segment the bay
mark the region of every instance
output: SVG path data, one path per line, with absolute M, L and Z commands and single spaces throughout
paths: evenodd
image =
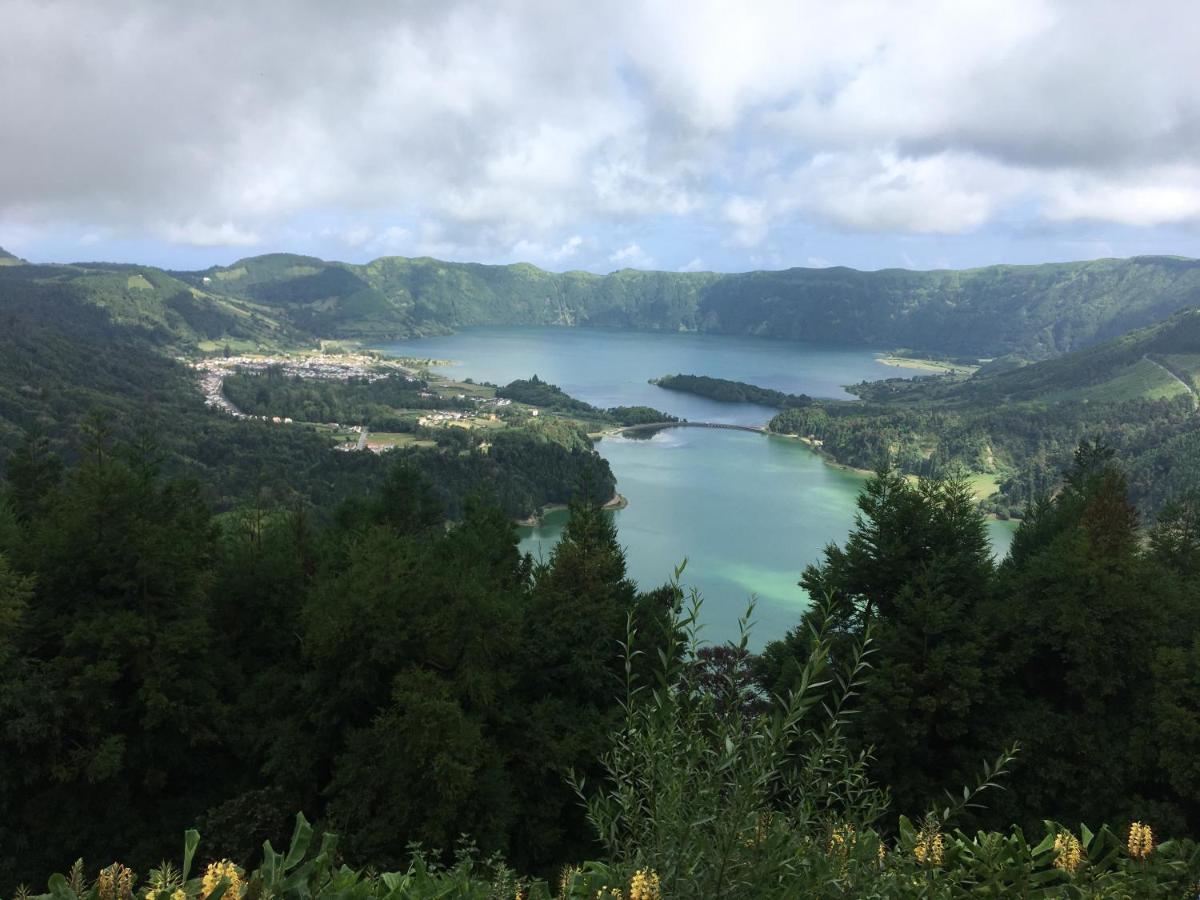
M 613 512 L 631 576 L 646 590 L 666 582 L 675 566 L 687 559 L 681 583 L 703 595 L 704 637 L 717 642 L 737 637 L 737 622 L 751 596 L 757 597 L 752 645 L 758 648 L 795 626 L 810 600 L 797 583 L 805 565 L 817 561 L 828 542 L 842 542 L 853 525 L 856 499 L 865 476 L 830 465 L 803 443 L 790 438 L 716 429 L 674 428 L 642 440 L 610 435 L 597 443 L 597 450 L 609 461 L 628 507 Z M 535 374 L 594 406 L 647 405 L 693 421 L 759 425 L 767 422 L 775 410 L 749 404 L 724 404 L 655 387 L 647 379 L 676 372 L 710 375 L 818 397 L 848 397 L 843 385 L 907 373 L 880 363 L 872 351 L 742 337 L 591 329 L 493 327 L 467 329 L 452 335 L 393 343 L 380 348 L 394 354 L 454 361 L 434 369 L 444 375 L 502 384 Z M 551 511 L 537 527 L 521 528 L 521 550 L 547 560 L 567 520 L 565 511 Z M 1013 530 L 1009 522 L 990 522 L 989 531 L 997 553 L 1006 552 Z

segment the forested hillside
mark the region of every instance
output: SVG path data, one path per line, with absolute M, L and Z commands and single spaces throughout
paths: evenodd
M 1200 261 L 1166 257 L 926 272 L 899 270 L 864 272 L 839 267 L 731 274 L 619 271 L 603 277 L 582 272 L 550 273 L 526 264 L 492 266 L 389 257 L 364 265 L 331 263 L 313 258 L 278 254 L 244 259 L 228 267 L 177 275 L 192 285 L 265 307 L 297 328 L 323 336 L 400 337 L 480 324 L 549 324 L 699 331 L 845 343 L 882 348 L 901 347 L 944 354 L 989 357 L 1014 354 L 1035 360 L 1083 347 L 1161 319 L 1200 300 Z
M 686 638 L 697 612 L 675 585 L 648 591 L 631 584 L 612 523 L 595 504 L 576 504 L 564 536 L 544 566 L 518 554 L 513 524 L 496 506 L 472 501 L 453 530 L 424 477 L 399 458 L 370 497 L 341 504 L 332 516 L 257 502 L 215 518 L 194 482 L 165 477 L 142 447 L 114 445 L 93 434 L 78 465 L 64 467 L 50 455 L 22 456 L 0 488 L 0 892 L 62 872 L 54 897 L 88 897 L 96 867 L 116 858 L 141 873 L 177 854 L 179 832 L 197 823 L 206 837 L 196 861 L 211 877 L 203 890 L 159 869 L 137 884 L 155 900 L 204 899 L 222 877 L 237 898 L 274 883 L 284 896 L 403 896 L 516 896 L 513 870 L 478 859 L 497 851 L 530 879 L 563 880 L 562 898 L 594 898 L 601 885 L 653 884 L 637 898 L 966 896 L 982 881 L 998 896 L 1020 896 L 1040 886 L 1083 896 L 1178 896 L 1200 876 L 1200 851 L 1186 837 L 1200 822 L 1194 761 L 1200 751 L 1196 592 L 1200 589 L 1200 496 L 1182 497 L 1142 541 L 1118 461 L 1104 447 L 1081 446 L 1059 495 L 1036 504 L 998 568 L 966 483 L 909 480 L 884 471 L 865 485 L 854 532 L 802 575 L 818 602 L 758 658 L 739 645 L 703 648 Z M 297 808 L 342 838 L 301 868 L 305 847 L 271 863 Z M 460 834 L 477 846 L 443 875 Z
M 1170 256 L 950 271 L 799 269 L 734 274 L 621 271 L 602 276 L 583 272 L 550 273 L 527 264 L 499 266 L 387 257 L 359 266 L 287 254 L 272 254 L 198 272 L 166 272 L 147 266 L 90 263 L 65 266 L 30 266 L 6 255 L 0 283 L 49 284 L 109 310 L 118 320 L 158 330 L 188 342 L 281 343 L 337 337 L 384 340 L 486 324 L 550 324 L 747 334 L 982 358 L 1012 355 L 1024 359 L 1042 359 L 1100 342 L 1200 303 L 1200 262 Z
M 1117 449 L 1126 463 L 1133 496 L 1144 513 L 1153 514 L 1175 494 L 1200 485 L 1200 310 L 1193 309 L 1106 343 L 1032 365 L 987 365 L 970 377 L 943 376 L 864 383 L 854 387 L 861 401 L 796 403 L 771 421 L 771 430 L 816 440 L 824 451 L 843 463 L 868 468 L 889 460 L 911 474 L 945 475 L 958 470 L 994 478 L 1000 492 L 988 502 L 993 510 L 1015 515 L 1039 494 L 1056 489 L 1059 475 L 1080 439 L 1098 439 Z
M 258 494 L 280 501 L 326 505 L 373 490 L 381 481 L 385 467 L 374 453 L 336 453 L 330 438 L 308 428 L 277 426 L 265 421 L 237 420 L 204 406 L 195 373 L 173 356 L 197 334 L 169 303 L 175 286 L 166 280 L 162 289 L 122 287 L 137 274 L 97 274 L 92 270 L 16 266 L 0 271 L 0 466 L 17 454 L 36 455 L 52 452 L 69 460 L 78 458 L 88 441 L 98 436 L 143 446 L 169 474 L 196 477 L 209 502 L 223 510 Z M 585 488 L 601 503 L 613 496 L 614 480 L 606 461 L 573 441 L 549 439 L 547 430 L 516 430 L 490 455 L 460 453 L 458 448 L 408 450 L 413 466 L 437 472 L 439 497 L 453 516 L 461 513 L 467 496 L 486 485 L 509 515 L 524 518 L 548 503 L 564 503 Z

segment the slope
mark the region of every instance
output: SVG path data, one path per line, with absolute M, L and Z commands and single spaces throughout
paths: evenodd
M 1162 319 L 1200 301 L 1200 262 L 1168 256 L 1028 266 L 998 266 L 962 271 L 858 271 L 841 267 L 733 274 L 620 271 L 601 276 L 583 272 L 550 273 L 527 264 L 500 266 L 388 257 L 360 266 L 274 253 L 195 273 L 173 273 L 188 284 L 269 309 L 298 329 L 320 337 L 392 338 L 440 332 L 470 325 L 574 325 L 747 334 L 885 348 L 903 347 L 938 354 L 989 357 L 1016 354 L 1029 359 L 1042 359 L 1090 345 Z
M 991 505 L 1002 513 L 1014 510 L 1042 491 L 1052 490 L 1079 440 L 1098 440 L 1115 448 L 1128 465 L 1133 495 L 1143 510 L 1151 514 L 1172 496 L 1200 486 L 1200 417 L 1195 389 L 1200 380 L 1200 309 L 1191 309 L 1103 344 L 1019 368 L 980 371 L 970 377 L 938 376 L 867 383 L 854 386 L 861 400 L 841 403 L 820 402 L 780 413 L 771 423 L 772 430 L 812 439 L 837 460 L 860 467 L 874 467 L 889 459 L 910 474 L 943 475 L 958 471 L 992 476 L 1000 488 Z

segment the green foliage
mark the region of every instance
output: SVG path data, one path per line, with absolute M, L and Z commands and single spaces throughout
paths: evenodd
M 1039 813 L 1063 821 L 1117 822 L 1149 818 L 1174 835 L 1196 828 L 1199 812 L 1192 792 L 1200 695 L 1197 690 L 1194 637 L 1200 625 L 1192 599 L 1200 589 L 1192 563 L 1189 506 L 1171 515 L 1148 546 L 1139 538 L 1137 513 L 1128 501 L 1126 483 L 1108 448 L 1083 443 L 1059 493 L 1031 506 L 1001 567 L 992 568 L 980 517 L 963 482 L 912 483 L 888 470 L 869 481 L 860 499 L 860 516 L 844 547 L 828 547 L 820 564 L 807 568 L 802 583 L 811 593 L 833 592 L 839 637 L 832 645 L 835 658 L 849 659 L 854 639 L 870 625 L 874 636 L 873 676 L 862 691 L 861 712 L 846 732 L 853 746 L 873 749 L 872 771 L 905 808 L 968 773 L 978 755 L 1017 740 L 1025 750 L 1013 786 L 980 821 L 1037 827 Z M 792 684 L 811 647 L 804 624 L 783 641 L 768 646 L 757 668 L 764 685 L 773 692 Z
M 288 377 L 278 368 L 272 368 L 263 373 L 236 373 L 223 379 L 223 393 L 236 407 L 247 414 L 288 417 L 304 422 L 364 424 L 376 431 L 410 431 L 414 429 L 417 416 L 404 414 L 404 410 L 451 409 L 471 410 L 476 406 L 468 400 L 437 396 L 429 391 L 427 383 L 395 373 L 380 379 L 350 378 L 346 380 Z
M 881 782 L 890 785 L 902 808 L 910 808 L 948 783 L 967 779 L 980 756 L 992 748 L 978 743 L 977 722 L 981 705 L 988 693 L 982 660 L 986 637 L 979 630 L 979 612 L 988 605 L 994 573 L 985 526 L 965 482 L 928 480 L 915 485 L 893 470 L 883 470 L 867 482 L 859 497 L 855 526 L 843 547 L 827 546 L 822 562 L 805 568 L 800 584 L 813 596 L 832 596 L 836 652 L 850 658 L 854 641 L 869 630 L 874 637 L 875 671 L 863 691 L 860 713 L 850 731 L 857 745 L 874 748 L 873 772 Z M 766 686 L 775 693 L 789 689 L 797 677 L 797 668 L 811 653 L 812 621 L 806 621 L 779 643 L 766 647 L 759 669 Z M 814 609 L 806 620 L 822 614 Z
M 741 382 L 705 376 L 677 374 L 660 377 L 654 383 L 665 389 L 690 393 L 722 402 L 755 404 L 783 409 L 808 406 L 813 400 L 805 395 L 794 395 Z
M 602 277 L 583 272 L 549 273 L 526 264 L 495 266 L 392 257 L 357 266 L 281 254 L 243 259 L 230 266 L 179 276 L 208 290 L 221 290 L 238 303 L 255 303 L 292 326 L 323 336 L 382 338 L 434 333 L 474 324 L 572 325 L 745 334 L 876 347 L 899 346 L 965 357 L 997 356 L 1015 352 L 1036 360 L 1096 343 L 1196 304 L 1200 291 L 1200 266 L 1193 260 L 1163 257 L 934 272 L 891 270 L 860 272 L 840 267 L 732 274 L 619 271 Z
M 1069 465 L 1072 452 L 1082 439 L 1099 440 L 1113 447 L 1127 463 L 1136 504 L 1147 513 L 1155 513 L 1169 497 L 1200 485 L 1199 445 L 1193 424 L 1198 400 L 1184 382 L 1193 375 L 1180 367 L 1180 351 L 1200 348 L 1200 312 L 1191 311 L 1103 345 L 1025 367 L 989 371 L 983 368 L 971 378 L 942 377 L 888 380 L 855 386 L 864 402 L 821 402 L 779 413 L 770 424 L 771 430 L 819 440 L 823 450 L 842 462 L 865 469 L 891 463 L 908 473 L 941 478 L 961 470 L 998 475 L 1001 493 L 987 505 L 1005 516 L 1058 485 L 1058 474 Z
M 568 415 L 588 417 L 602 415 L 601 411 L 587 403 L 572 398 L 557 386 L 541 380 L 534 374 L 529 380 L 516 380 L 507 385 L 496 390 L 496 396 Z
M 607 409 L 608 416 L 621 426 L 631 426 L 667 422 L 678 422 L 678 418 L 653 408 L 645 406 L 620 406 Z

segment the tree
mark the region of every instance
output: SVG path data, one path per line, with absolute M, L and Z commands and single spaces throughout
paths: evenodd
M 990 597 L 993 565 L 984 523 L 968 485 L 962 480 L 924 480 L 915 485 L 893 469 L 883 469 L 868 481 L 859 497 L 855 527 L 843 547 L 827 546 L 822 562 L 807 567 L 800 582 L 812 598 L 832 598 L 832 623 L 843 636 L 833 642 L 835 653 L 844 655 L 870 624 L 873 630 L 872 673 L 863 692 L 862 711 L 849 732 L 859 746 L 873 748 L 875 777 L 891 786 L 900 809 L 909 809 L 944 785 L 964 781 L 980 759 L 973 729 L 988 690 L 983 674 L 985 641 L 978 628 L 978 614 Z M 782 641 L 767 646 L 758 670 L 765 688 L 777 695 L 791 688 L 811 650 L 810 615 Z
M 1136 512 L 1128 500 L 1125 479 L 1108 447 L 1086 442 L 1080 444 L 1059 495 L 1038 500 L 1028 511 L 1000 573 L 996 603 L 985 623 L 998 657 L 991 676 L 1005 691 L 987 728 L 994 734 L 1019 741 L 1028 750 L 1014 777 L 1013 796 L 1020 796 L 1022 809 L 1061 821 L 1100 821 L 1152 815 L 1167 828 L 1182 828 L 1193 804 L 1173 794 L 1152 735 L 1162 732 L 1155 715 L 1167 715 L 1158 686 L 1168 677 L 1181 687 L 1191 682 L 1185 662 L 1198 617 L 1177 577 L 1142 549 Z M 1177 698 L 1182 705 L 1194 703 L 1194 687 Z M 1157 713 L 1151 698 L 1160 697 Z

